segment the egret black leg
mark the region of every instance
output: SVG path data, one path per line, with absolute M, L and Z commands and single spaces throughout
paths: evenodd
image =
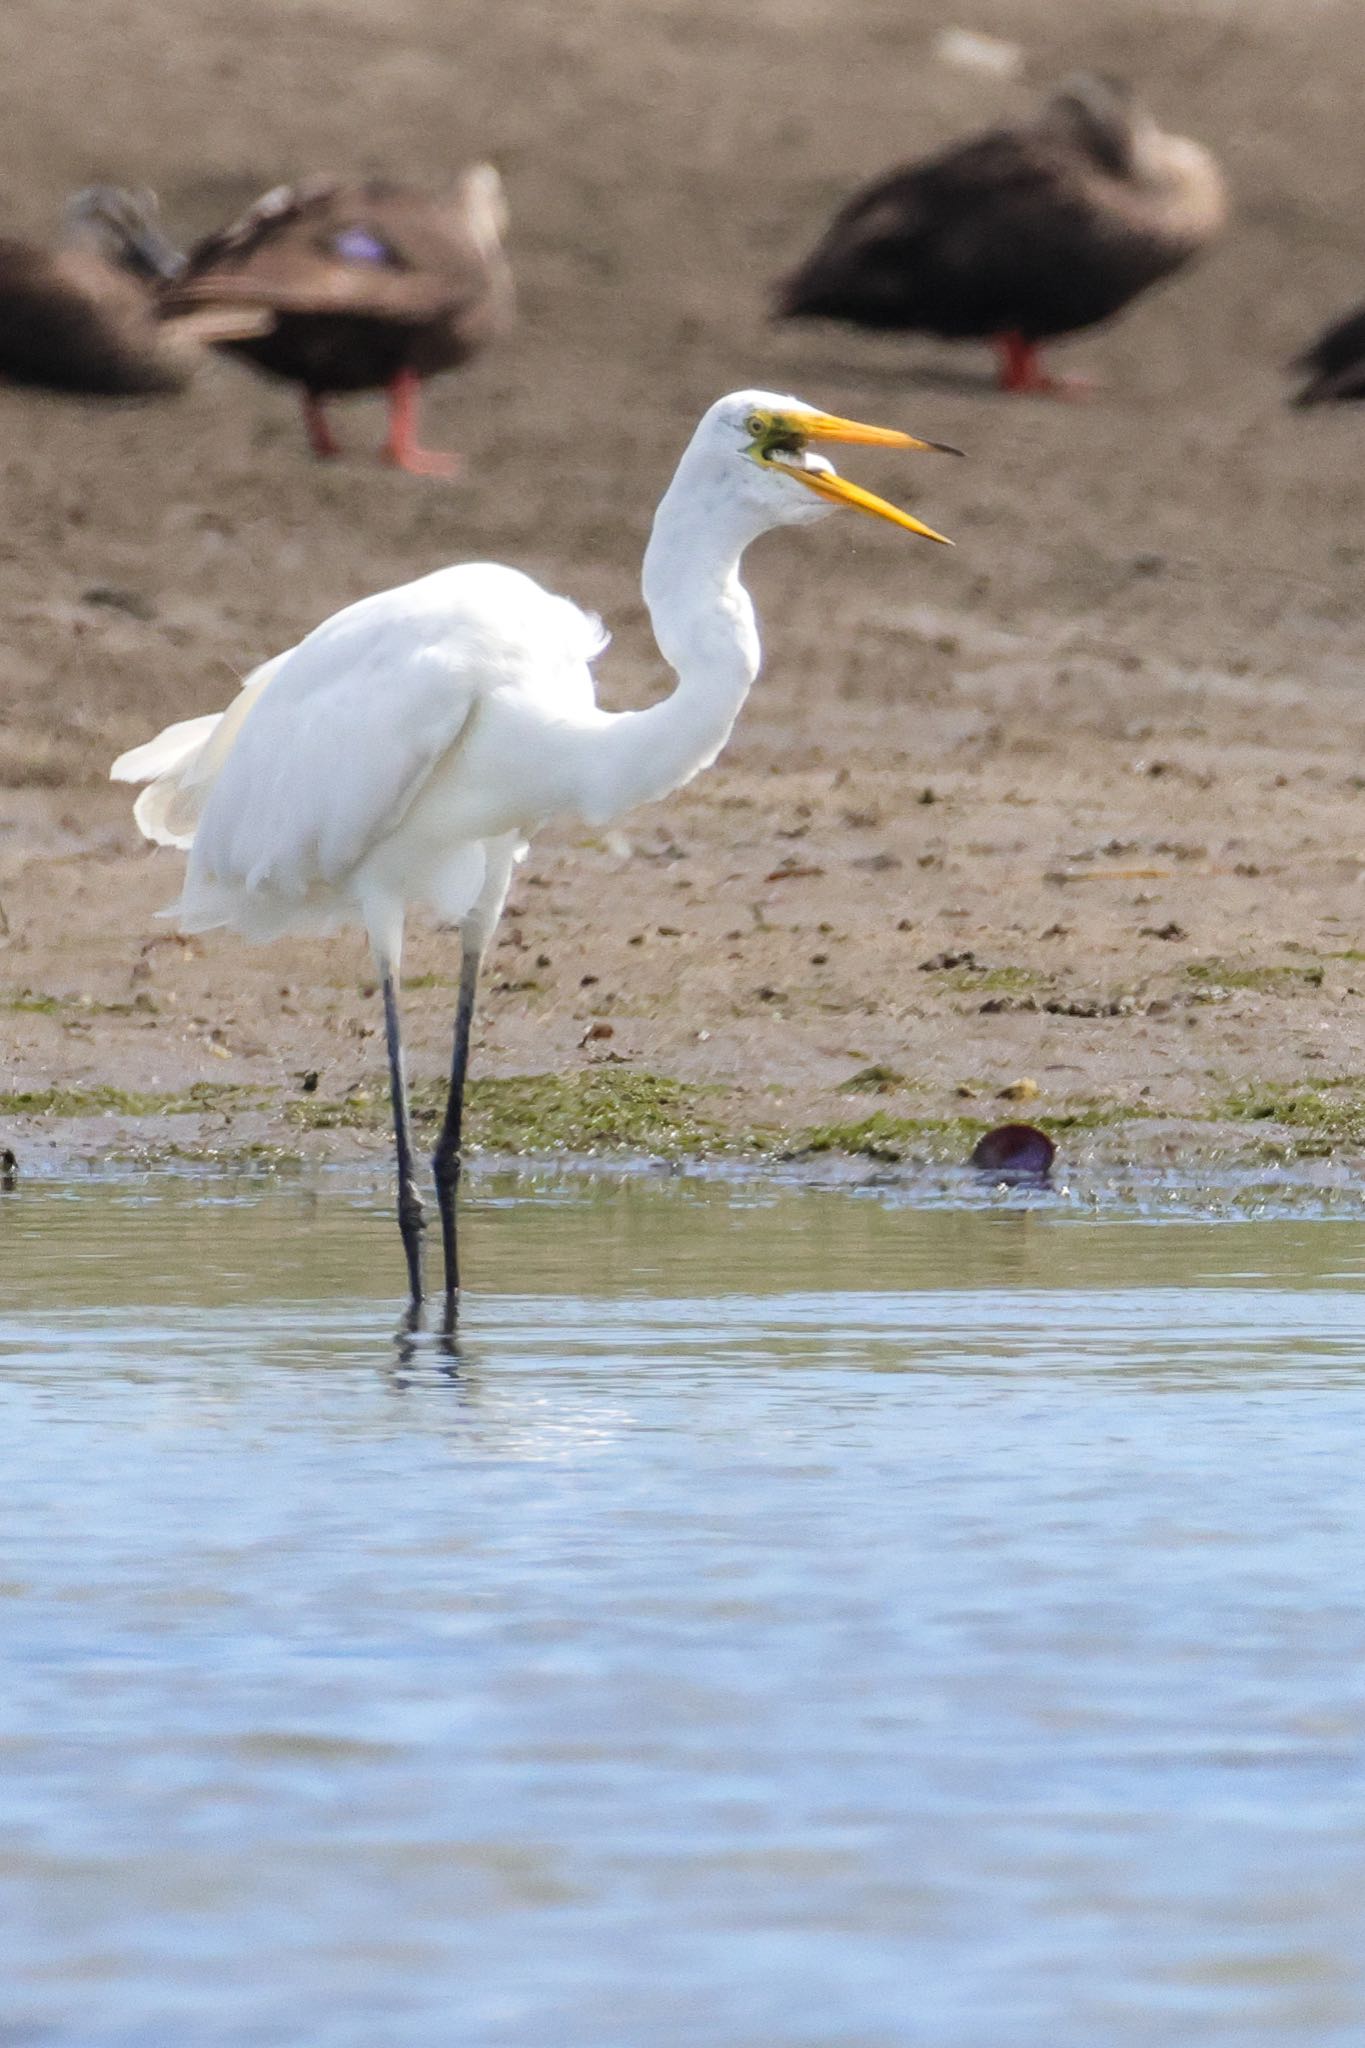
M 454 1327 L 459 1291 L 456 1204 L 462 1167 L 461 1138 L 464 1094 L 477 982 L 482 950 L 466 936 L 463 947 L 449 1093 L 443 1125 L 432 1162 L 441 1224 L 445 1280 L 446 1327 Z
M 412 1314 L 419 1312 L 423 1298 L 422 1236 L 424 1227 L 423 1209 L 415 1178 L 407 1093 L 396 991 L 392 969 L 383 970 L 382 986 L 397 1167 L 397 1206 L 399 1226 L 408 1270 Z

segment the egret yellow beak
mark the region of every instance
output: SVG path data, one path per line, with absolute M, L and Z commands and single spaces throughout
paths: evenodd
M 780 462 L 783 451 L 794 452 L 802 443 L 827 441 L 849 445 L 872 445 L 960 455 L 962 451 L 947 445 L 920 439 L 898 430 L 878 427 L 819 412 L 789 411 L 772 414 L 769 432 L 756 438 L 756 450 L 766 460 Z M 787 473 L 823 499 L 874 515 L 939 544 L 954 545 L 948 538 L 907 513 L 835 472 L 804 469 L 787 464 Z
M 802 412 L 783 415 L 791 424 L 793 430 L 808 440 L 828 440 L 850 445 L 879 445 L 961 456 L 962 451 L 951 446 L 917 438 L 898 430 L 870 425 L 818 412 Z

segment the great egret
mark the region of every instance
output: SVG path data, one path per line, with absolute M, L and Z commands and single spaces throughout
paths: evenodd
M 934 449 L 942 445 L 829 415 L 793 398 L 750 389 L 719 399 L 703 416 L 657 509 L 643 567 L 643 589 L 659 648 L 678 677 L 671 695 L 644 710 L 610 713 L 597 707 L 589 664 L 607 640 L 600 622 L 510 567 L 488 564 L 452 566 L 352 604 L 253 673 L 228 711 L 179 723 L 114 762 L 113 779 L 147 783 L 133 814 L 146 838 L 190 850 L 182 894 L 171 914 L 186 932 L 226 926 L 256 941 L 362 923 L 370 938 L 382 988 L 397 1158 L 398 1211 L 414 1315 L 422 1300 L 422 1207 L 416 1184 L 396 994 L 406 906 L 421 901 L 460 929 L 462 952 L 449 1098 L 433 1164 L 442 1231 L 447 1319 L 453 1321 L 459 1285 L 456 1218 L 464 1089 L 478 971 L 531 833 L 561 815 L 599 826 L 684 784 L 719 755 L 761 664 L 753 606 L 737 574 L 744 549 L 770 527 L 808 524 L 844 504 L 939 542 L 944 536 L 838 474 L 812 442 Z
M 507 214 L 500 177 L 491 164 L 467 167 L 450 191 L 439 197 L 379 179 L 353 185 L 322 177 L 269 191 L 236 221 L 192 248 L 165 300 L 172 311 L 258 306 L 273 315 L 258 337 L 227 344 L 260 370 L 303 386 L 305 423 L 313 453 L 322 459 L 340 452 L 324 407 L 331 396 L 385 387 L 389 395 L 390 425 L 384 459 L 414 473 L 449 475 L 457 459 L 416 445 L 417 406 L 421 380 L 464 363 L 507 327 L 512 309 L 512 279 L 502 243 Z
M 1216 162 L 1198 143 L 1163 133 L 1119 81 L 1079 74 L 1051 95 L 1033 121 L 991 131 L 891 173 L 856 194 L 837 215 L 811 257 L 777 289 L 780 317 L 826 317 L 865 327 L 991 340 L 1000 352 L 1000 386 L 1007 391 L 1065 391 L 1067 384 L 1041 369 L 1038 343 L 1100 323 L 1195 255 L 1220 229 L 1227 211 L 1224 184 Z

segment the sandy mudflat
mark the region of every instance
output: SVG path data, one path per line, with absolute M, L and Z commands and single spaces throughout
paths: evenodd
M 347 600 L 456 558 L 506 558 L 604 611 L 617 636 L 600 672 L 607 702 L 643 703 L 665 683 L 635 588 L 647 519 L 698 410 L 722 389 L 753 381 L 964 446 L 968 463 L 870 457 L 856 470 L 957 537 L 952 554 L 850 518 L 767 540 L 750 561 L 768 664 L 722 766 L 626 826 L 628 843 L 548 833 L 518 883 L 482 1011 L 480 1074 L 591 1074 L 598 1101 L 631 1076 L 704 1084 L 705 1130 L 801 1135 L 876 1114 L 883 1149 L 914 1142 L 914 1122 L 1008 1114 L 996 1091 L 1032 1080 L 1031 1115 L 1086 1118 L 1109 1153 L 1274 1142 L 1286 1107 L 1292 1144 L 1353 1146 L 1365 1099 L 1365 940 L 1364 415 L 1302 418 L 1284 409 L 1281 363 L 1325 317 L 1365 292 L 1358 196 L 1365 53 L 1357 6 L 988 4 L 969 23 L 1022 41 L 1037 80 L 1082 64 L 1134 75 L 1163 116 L 1221 152 L 1236 191 L 1237 223 L 1208 263 L 1065 354 L 1108 388 L 1089 406 L 997 399 L 974 352 L 765 326 L 764 291 L 854 179 L 1024 103 L 1026 89 L 933 62 L 942 9 L 904 0 L 598 0 L 592 5 L 136 0 L 13 0 L 2 194 L 14 226 L 40 229 L 66 189 L 100 175 L 157 186 L 173 227 L 197 230 L 280 176 L 351 165 L 434 179 L 472 153 L 491 155 L 507 176 L 524 316 L 514 341 L 432 393 L 429 436 L 468 455 L 456 486 L 391 476 L 372 462 L 379 408 L 346 409 L 350 460 L 323 469 L 305 458 L 290 397 L 223 363 L 178 403 L 102 410 L 0 393 L 6 519 L 0 549 L 0 997 L 5 1061 L 0 1136 L 36 1162 L 148 1135 L 147 1108 L 201 1090 L 175 1141 L 376 1147 L 371 1130 L 308 1132 L 306 1109 L 377 1090 L 383 1052 L 360 939 L 250 951 L 226 936 L 179 947 L 153 913 L 175 893 L 176 859 L 141 848 L 106 763 L 162 723 L 220 705 L 239 674 Z M 413 1066 L 435 1077 L 445 1062 L 454 942 L 419 930 L 407 958 Z M 891 1070 L 878 1094 L 844 1085 L 870 1065 Z

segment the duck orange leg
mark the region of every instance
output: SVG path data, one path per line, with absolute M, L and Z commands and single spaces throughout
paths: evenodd
M 1015 332 L 998 337 L 994 344 L 999 356 L 999 388 L 1004 392 L 1044 395 L 1068 398 L 1083 398 L 1092 394 L 1094 387 L 1090 380 L 1076 377 L 1059 377 L 1045 370 L 1041 362 L 1037 345 Z
M 341 453 L 341 446 L 334 435 L 321 398 L 316 393 L 306 392 L 303 398 L 304 421 L 310 447 L 315 457 L 321 460 L 337 458 Z
M 460 458 L 453 454 L 427 450 L 419 445 L 416 438 L 420 380 L 414 371 L 399 371 L 388 386 L 389 431 L 383 454 L 384 462 L 414 474 L 447 477 L 453 476 L 459 468 Z

